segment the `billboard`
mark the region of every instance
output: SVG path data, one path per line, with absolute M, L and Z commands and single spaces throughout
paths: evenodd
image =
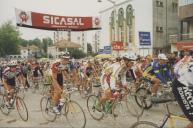
M 103 54 L 104 50 L 105 49 L 99 49 L 98 54 Z
M 116 51 L 123 50 L 124 50 L 123 44 L 124 43 L 119 41 L 115 41 L 113 42 L 112 43 L 112 49 Z
M 111 54 L 111 46 L 104 46 L 104 50 L 103 53 L 107 54 Z
M 16 19 L 17 25 L 23 27 L 27 27 L 40 29 L 49 30 L 58 30 L 69 31 L 69 30 L 73 31 L 77 31 L 94 30 L 101 29 L 100 24 L 100 18 L 98 17 L 82 17 L 64 16 L 60 16 L 48 14 L 33 12 L 29 11 L 25 11 L 17 9 L 15 9 Z
M 151 45 L 151 43 L 150 32 L 139 32 L 139 42 L 141 46 L 147 46 Z

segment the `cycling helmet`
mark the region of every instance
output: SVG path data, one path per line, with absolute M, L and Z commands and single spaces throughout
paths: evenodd
M 11 60 L 13 61 L 11 61 L 6 65 L 10 67 L 17 66 L 17 61 Z
M 159 54 L 158 57 L 158 59 L 164 60 L 168 60 L 168 59 L 165 54 Z
M 132 61 L 136 60 L 136 57 L 133 55 L 125 54 L 122 56 L 124 60 L 125 59 Z
M 67 52 L 63 53 L 64 54 L 60 57 L 64 59 L 69 59 L 70 57 L 70 53 L 68 52 Z

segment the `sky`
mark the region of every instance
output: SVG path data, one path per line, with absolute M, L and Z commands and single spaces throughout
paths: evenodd
M 27 11 L 31 11 L 35 12 L 51 14 L 63 16 L 99 16 L 98 12 L 104 9 L 112 6 L 112 4 L 106 0 L 102 0 L 102 2 L 97 2 L 97 0 L 0 0 L 0 25 L 5 22 L 9 20 L 11 20 L 15 26 L 16 22 L 15 11 L 15 8 L 21 9 Z M 36 29 L 26 28 L 21 28 L 20 26 L 19 30 L 21 33 L 22 38 L 27 39 L 33 39 L 37 37 L 40 38 L 49 37 L 53 38 L 53 31 L 49 31 Z M 117 1 L 119 0 L 114 0 Z

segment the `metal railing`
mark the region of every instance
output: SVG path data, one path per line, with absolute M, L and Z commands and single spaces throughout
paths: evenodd
M 193 4 L 193 0 L 180 0 L 179 2 L 179 6 L 183 6 L 191 4 Z
M 179 41 L 193 41 L 193 33 L 188 33 L 186 34 L 180 34 L 170 35 L 169 38 L 169 43 L 175 43 Z

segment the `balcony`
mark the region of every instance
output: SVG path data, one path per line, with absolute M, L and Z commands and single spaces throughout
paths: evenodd
M 188 4 L 193 4 L 193 0 L 179 0 L 179 6 L 190 5 Z
M 174 44 L 180 41 L 182 41 L 186 42 L 187 41 L 188 42 L 193 41 L 193 33 L 190 33 L 186 34 L 182 34 L 170 35 L 169 38 L 169 42 L 170 44 Z
M 192 18 L 193 20 L 193 12 L 192 14 L 193 10 L 193 3 L 191 4 L 190 4 L 182 6 L 179 7 L 179 18 L 182 20 L 188 19 Z

